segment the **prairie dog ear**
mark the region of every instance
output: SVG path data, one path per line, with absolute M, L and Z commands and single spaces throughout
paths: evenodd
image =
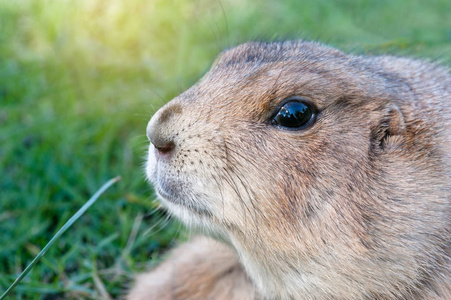
M 388 129 L 388 134 L 393 135 L 402 135 L 405 130 L 405 122 L 403 113 L 401 111 L 398 106 L 394 104 L 390 104 L 388 108 L 388 126 L 387 131 Z
M 405 130 L 405 122 L 404 115 L 396 104 L 390 102 L 385 109 L 381 119 L 375 128 L 372 129 L 371 138 L 373 147 L 375 150 L 384 151 L 397 146 L 402 140 L 402 136 Z

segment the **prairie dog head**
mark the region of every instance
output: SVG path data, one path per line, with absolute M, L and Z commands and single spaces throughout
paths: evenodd
M 160 109 L 149 122 L 147 134 L 151 142 L 146 172 L 162 202 L 169 211 L 189 225 L 200 228 L 232 245 L 237 251 L 249 275 L 265 296 L 282 298 L 311 299 L 333 297 L 350 299 L 421 294 L 428 277 L 447 277 L 449 269 L 449 241 L 450 215 L 449 200 L 450 188 L 449 155 L 449 129 L 438 130 L 450 121 L 436 112 L 438 108 L 449 113 L 449 104 L 443 105 L 435 92 L 422 86 L 439 78 L 450 81 L 446 71 L 419 62 L 388 57 L 368 58 L 347 55 L 337 50 L 315 43 L 297 41 L 280 43 L 248 43 L 222 53 L 208 73 L 195 85 Z M 430 290 L 441 284 L 428 282 Z

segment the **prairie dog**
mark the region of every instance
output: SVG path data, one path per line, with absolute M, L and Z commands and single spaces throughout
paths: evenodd
M 153 116 L 146 128 L 150 143 L 146 172 L 164 207 L 188 226 L 206 235 L 181 246 L 155 270 L 140 276 L 128 299 L 451 299 L 451 205 L 451 76 L 447 69 L 426 62 L 388 56 L 369 57 L 349 55 L 330 47 L 313 42 L 288 41 L 268 43 L 251 42 L 223 52 L 206 75 L 195 85 L 168 103 Z

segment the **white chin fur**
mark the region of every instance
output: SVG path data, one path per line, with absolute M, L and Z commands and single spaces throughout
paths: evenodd
M 154 187 L 158 199 L 169 212 L 178 218 L 189 227 L 196 226 L 206 226 L 204 218 L 198 217 L 194 215 L 190 212 L 184 207 L 173 203 L 169 201 L 159 193 L 157 187 L 159 178 L 158 177 L 158 161 L 154 145 L 150 143 L 148 151 L 147 161 L 145 166 L 146 176 L 149 182 L 151 182 Z
M 147 161 L 145 166 L 146 174 L 147 179 L 151 182 L 154 183 L 156 178 L 155 177 L 157 161 L 155 152 L 155 148 L 153 144 L 151 143 L 150 143 L 148 151 Z

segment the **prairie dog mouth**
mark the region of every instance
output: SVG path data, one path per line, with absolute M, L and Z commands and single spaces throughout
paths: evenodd
M 212 216 L 212 213 L 207 209 L 203 207 L 196 201 L 191 201 L 188 196 L 185 198 L 174 197 L 174 196 L 165 192 L 159 188 L 155 188 L 156 192 L 161 202 L 167 207 L 168 207 L 171 212 L 177 214 L 178 211 L 183 211 L 186 213 L 193 214 L 199 216 Z
M 159 198 L 177 205 L 183 205 L 183 204 L 180 198 L 177 197 L 163 189 L 159 184 L 156 184 L 154 183 L 155 190 Z
M 186 183 L 174 181 L 175 182 L 166 182 L 170 180 L 158 177 L 152 180 L 152 182 L 156 193 L 161 202 L 168 208 L 173 211 L 175 207 L 177 211 L 183 210 L 187 212 L 205 216 L 211 216 L 211 212 L 207 207 L 206 203 L 202 203 L 203 195 L 196 195 L 192 190 L 190 185 Z

